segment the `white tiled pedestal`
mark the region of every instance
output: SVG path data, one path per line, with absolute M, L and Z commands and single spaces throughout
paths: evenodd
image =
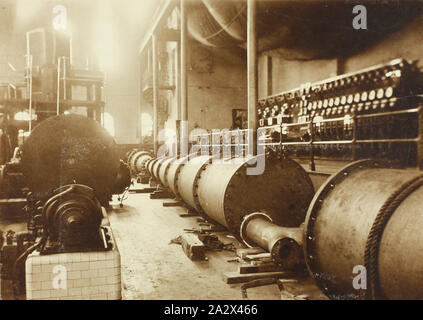
M 120 255 L 109 226 L 107 227 L 111 236 L 113 244 L 113 249 L 109 251 L 93 252 L 64 253 L 40 256 L 38 251 L 29 255 L 26 261 L 26 296 L 27 300 L 79 300 L 83 299 L 100 300 L 116 300 L 121 299 L 121 270 Z

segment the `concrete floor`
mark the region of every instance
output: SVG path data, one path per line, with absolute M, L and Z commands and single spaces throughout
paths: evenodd
M 198 227 L 197 217 L 181 218 L 179 214 L 186 213 L 186 209 L 182 207 L 163 207 L 163 202 L 171 200 L 151 200 L 148 194 L 129 194 L 121 209 L 115 197 L 109 212 L 109 219 L 121 254 L 123 293 L 123 299 L 215 299 L 219 300 L 232 299 L 242 299 L 240 285 L 227 285 L 223 278 L 224 273 L 237 271 L 239 263 L 235 262 L 227 262 L 227 260 L 236 257 L 235 252 L 226 251 L 212 252 L 207 252 L 208 261 L 193 262 L 185 255 L 180 245 L 168 243 L 173 239 L 182 234 L 184 229 Z M 325 299 L 325 297 L 315 285 L 311 279 L 302 280 L 297 284 L 285 285 L 292 294 L 305 294 L 311 299 Z M 281 295 L 276 285 L 247 290 L 250 299 L 280 299 Z M 226 232 L 220 232 L 216 233 L 224 243 L 233 243 L 237 248 L 242 246 Z

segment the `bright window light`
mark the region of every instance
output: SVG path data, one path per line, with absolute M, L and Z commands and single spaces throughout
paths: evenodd
M 114 119 L 112 115 L 110 113 L 106 112 L 105 112 L 103 116 L 103 127 L 107 130 L 110 135 L 114 137 L 115 135 L 115 128 Z
M 15 120 L 20 121 L 29 121 L 30 119 L 29 112 L 27 111 L 20 111 L 22 112 L 17 112 L 14 117 Z M 36 120 L 36 116 L 37 115 L 33 114 L 32 120 Z

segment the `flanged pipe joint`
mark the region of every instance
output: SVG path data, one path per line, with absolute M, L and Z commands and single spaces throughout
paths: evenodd
M 303 168 L 293 160 L 286 158 L 279 159 L 277 156 L 260 156 L 238 159 L 231 159 L 215 161 L 202 167 L 200 174 L 196 177 L 196 181 L 193 185 L 193 192 L 195 201 L 209 220 L 217 222 L 225 227 L 239 238 L 240 229 L 244 216 L 254 212 L 265 212 L 276 225 L 287 227 L 298 227 L 304 220 L 308 206 L 314 194 L 312 182 Z M 247 170 L 249 166 L 253 166 L 261 161 L 265 161 L 264 173 L 257 175 L 249 175 Z
M 294 228 L 289 228 L 276 225 L 270 216 L 262 212 L 255 212 L 244 217 L 240 230 L 240 236 L 244 243 L 249 247 L 259 246 L 268 251 L 271 255 L 273 261 L 284 270 L 304 269 L 304 263 L 302 247 L 303 231 L 302 227 Z
M 127 162 L 131 171 L 132 176 L 137 177 L 138 175 L 139 179 L 139 182 L 143 183 L 147 183 L 149 178 L 150 178 L 150 175 L 147 169 L 147 164 L 152 158 L 151 154 L 149 152 L 143 151 L 138 151 L 134 150 L 128 154 Z

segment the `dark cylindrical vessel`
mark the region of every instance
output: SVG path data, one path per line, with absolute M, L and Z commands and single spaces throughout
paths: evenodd
M 112 194 L 121 194 L 130 186 L 131 182 L 131 174 L 129 166 L 122 160 L 120 160 L 120 165 L 116 178 L 115 183 Z
M 113 190 L 120 163 L 115 141 L 99 123 L 86 117 L 72 114 L 51 117 L 37 125 L 23 145 L 22 152 L 22 170 L 28 186 L 36 198 L 47 199 L 55 189 L 61 186 L 71 184 L 82 184 L 92 188 L 97 198 L 101 201 L 107 201 Z
M 416 170 L 405 170 L 385 168 L 382 164 L 372 160 L 363 160 L 349 165 L 335 174 L 321 187 L 314 197 L 307 214 L 304 244 L 304 255 L 310 272 L 326 295 L 334 299 L 382 298 L 387 299 L 423 299 L 423 289 L 421 285 L 423 278 L 423 235 L 421 231 L 423 227 L 422 203 L 423 193 L 423 172 Z M 364 266 L 367 274 L 365 278 L 367 291 L 353 281 Z

